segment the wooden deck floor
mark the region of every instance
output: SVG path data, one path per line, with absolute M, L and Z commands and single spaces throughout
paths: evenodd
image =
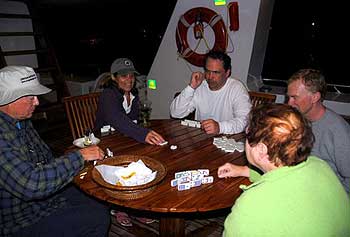
M 200 214 L 189 216 L 185 223 L 186 227 L 186 236 L 207 237 L 218 237 L 222 236 L 223 226 L 225 218 L 230 210 L 222 210 L 221 212 L 199 215 Z M 71 145 L 73 140 L 70 131 L 68 123 L 65 119 L 61 119 L 55 123 L 48 124 L 44 121 L 40 121 L 34 122 L 34 124 L 43 139 L 50 147 L 57 156 L 61 155 L 67 147 Z M 111 215 L 111 225 L 109 233 L 109 237 L 146 237 L 159 236 L 159 221 L 155 218 L 156 222 L 149 224 L 144 224 L 132 218 L 133 227 L 124 227 L 117 223 L 115 218 Z M 206 228 L 202 227 L 206 226 Z
M 223 226 L 224 221 L 226 216 L 220 216 L 222 217 L 210 218 L 192 219 L 186 221 L 186 236 L 201 237 L 218 237 L 222 236 Z M 133 226 L 131 227 L 124 227 L 118 224 L 114 218 L 112 218 L 112 223 L 109 234 L 109 237 L 133 237 L 140 236 L 155 237 L 159 235 L 159 220 L 151 224 L 144 224 L 136 220 L 132 220 Z M 205 226 L 207 228 L 202 228 Z

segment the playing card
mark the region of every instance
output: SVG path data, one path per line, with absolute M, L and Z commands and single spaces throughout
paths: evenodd
M 175 173 L 175 179 L 177 179 L 183 176 L 187 176 L 188 175 L 186 171 L 181 171 L 183 172 L 179 172 Z
M 165 141 L 159 144 L 159 145 L 163 146 L 169 143 L 167 142 L 169 141 Z
M 204 175 L 205 176 L 209 175 L 209 169 L 198 169 L 198 172 Z
M 180 191 L 187 190 L 191 188 L 191 184 L 189 183 L 184 183 L 180 184 L 176 187 L 178 187 L 178 191 Z
M 173 179 L 172 181 L 171 179 L 171 187 L 174 187 L 178 185 L 178 180 L 177 179 Z
M 201 125 L 199 121 L 184 119 L 186 120 L 182 120 L 181 122 L 181 125 L 192 127 L 200 128 L 201 126 Z
M 200 180 L 195 180 L 190 182 L 191 186 L 192 187 L 196 187 L 201 186 L 202 182 L 201 178 Z
M 202 180 L 202 184 L 214 183 L 213 182 L 214 179 L 213 176 L 206 176 L 208 177 L 204 177 Z
M 193 187 L 197 187 L 204 183 L 209 183 L 213 182 L 213 176 L 206 176 L 209 175 L 209 169 L 198 169 L 196 170 L 190 170 L 178 172 L 175 173 L 175 179 L 171 180 L 171 186 L 173 187 L 177 186 L 178 190 L 180 191 L 187 190 Z M 202 180 L 205 179 L 204 181 Z

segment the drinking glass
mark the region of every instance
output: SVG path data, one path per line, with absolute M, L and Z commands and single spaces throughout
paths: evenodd
M 151 101 L 147 100 L 143 100 L 145 101 L 140 101 L 140 118 L 141 124 L 143 127 L 147 127 L 150 126 L 150 117 L 152 109 L 151 106 Z

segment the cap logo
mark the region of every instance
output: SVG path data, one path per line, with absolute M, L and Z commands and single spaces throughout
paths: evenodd
M 25 83 L 36 79 L 36 75 L 35 74 L 31 74 L 33 75 L 30 75 L 26 77 L 20 79 L 22 83 Z
M 125 60 L 127 61 L 123 62 L 126 64 L 124 65 L 130 66 L 131 65 L 130 61 Z

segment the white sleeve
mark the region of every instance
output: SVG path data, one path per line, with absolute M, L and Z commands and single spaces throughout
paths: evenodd
M 219 122 L 220 132 L 222 134 L 234 134 L 242 132 L 245 130 L 247 124 L 248 118 L 249 113 L 251 109 L 251 104 L 249 95 L 247 91 L 243 85 L 238 87 L 238 89 L 233 97 L 232 107 L 233 119 Z
M 195 110 L 194 99 L 194 94 L 195 90 L 190 86 L 188 85 L 172 102 L 170 106 L 170 112 L 172 117 L 177 118 L 182 118 L 188 115 L 193 111 Z

